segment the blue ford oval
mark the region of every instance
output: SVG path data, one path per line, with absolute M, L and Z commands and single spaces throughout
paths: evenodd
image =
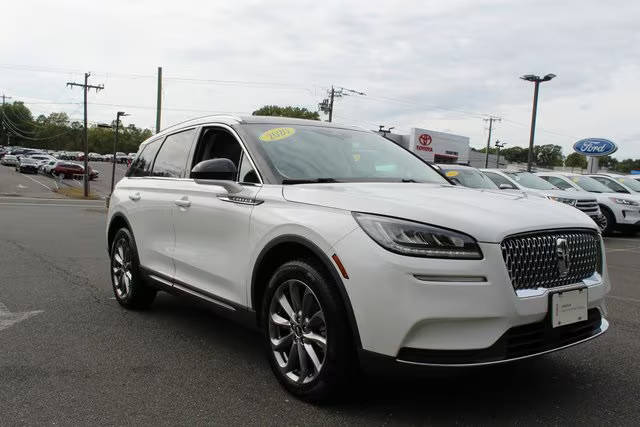
M 579 141 L 574 144 L 573 148 L 575 152 L 588 156 L 603 156 L 608 155 L 614 153 L 618 149 L 617 145 L 613 142 L 609 140 L 601 138 L 587 138 Z

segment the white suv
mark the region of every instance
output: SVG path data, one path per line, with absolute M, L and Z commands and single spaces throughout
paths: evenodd
M 504 193 L 492 193 L 451 185 L 436 170 L 408 151 L 372 132 L 323 122 L 267 117 L 211 117 L 193 120 L 165 130 L 143 143 L 125 178 L 118 183 L 109 202 L 107 234 L 113 288 L 118 303 L 130 309 L 150 306 L 158 289 L 189 295 L 209 303 L 222 313 L 261 328 L 273 372 L 287 390 L 308 400 L 321 400 L 342 389 L 357 370 L 358 362 L 387 361 L 391 363 L 430 366 L 463 366 L 492 364 L 538 355 L 593 339 L 607 329 L 604 298 L 610 287 L 602 241 L 595 222 L 571 206 Z
M 536 174 L 551 184 L 563 189 L 570 190 L 587 191 L 593 193 L 597 200 L 603 213 L 603 221 L 599 224 L 603 227 L 603 233 L 608 234 L 615 230 L 630 232 L 634 233 L 640 230 L 640 195 L 627 193 L 622 194 L 617 192 L 608 187 L 597 180 L 589 176 L 571 173 L 551 172 L 540 172 Z

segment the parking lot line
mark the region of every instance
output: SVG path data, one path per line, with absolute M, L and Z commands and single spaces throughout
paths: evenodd
M 46 185 L 37 180 L 36 179 L 25 174 L 23 174 L 23 177 L 25 177 L 29 179 L 47 189 L 53 192 L 54 190 Z

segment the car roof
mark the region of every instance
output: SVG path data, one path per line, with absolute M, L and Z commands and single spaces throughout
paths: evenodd
M 302 125 L 342 129 L 347 129 L 370 132 L 366 129 L 360 127 L 331 122 L 282 117 L 278 116 L 246 116 L 224 115 L 209 115 L 192 119 L 169 126 L 146 140 L 141 144 L 146 144 L 155 139 L 166 135 L 182 128 L 201 125 L 212 124 L 224 124 L 228 125 L 249 124 L 295 125 Z

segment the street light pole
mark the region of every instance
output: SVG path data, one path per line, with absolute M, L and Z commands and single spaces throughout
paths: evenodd
M 118 110 L 116 117 L 116 122 L 115 135 L 113 149 L 112 168 L 112 172 L 111 187 L 110 194 L 113 193 L 115 182 L 116 158 L 118 138 L 120 117 L 129 115 L 124 112 Z
M 539 88 L 539 84 L 542 82 L 548 81 L 552 79 L 557 76 L 554 74 L 548 74 L 542 78 L 535 75 L 525 75 L 520 78 L 534 83 L 534 93 L 531 124 L 529 145 L 528 156 L 527 171 L 531 173 L 531 169 L 533 158 L 533 151 L 535 131 L 536 120 L 537 114 L 537 107 Z
M 500 167 L 499 163 L 500 157 L 500 149 L 506 145 L 506 143 L 500 143 L 500 141 L 496 139 L 495 146 L 497 149 L 497 153 L 496 168 L 499 169 Z

